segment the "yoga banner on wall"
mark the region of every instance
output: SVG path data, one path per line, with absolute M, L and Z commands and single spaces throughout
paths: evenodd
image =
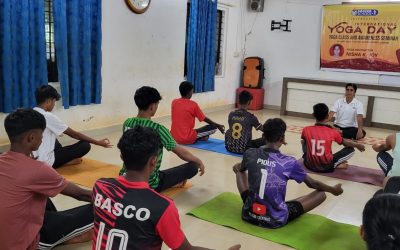
M 323 69 L 331 69 L 349 71 L 362 71 L 370 73 L 391 74 L 400 74 L 400 4 L 362 5 L 349 5 L 329 5 L 323 7 L 323 15 L 321 35 L 320 60 L 320 67 Z

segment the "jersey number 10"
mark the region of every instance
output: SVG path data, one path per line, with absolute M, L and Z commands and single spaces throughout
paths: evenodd
M 120 238 L 119 244 L 120 242 L 120 244 L 118 248 L 120 250 L 127 250 L 128 240 L 129 237 L 127 232 L 123 230 L 115 229 L 116 228 L 109 230 L 107 240 L 106 246 L 105 250 L 108 250 L 115 249 L 115 247 L 113 247 L 113 242 L 115 238 Z M 104 230 L 105 226 L 104 222 L 100 222 L 96 241 L 96 245 L 95 250 L 100 250 L 101 248 Z

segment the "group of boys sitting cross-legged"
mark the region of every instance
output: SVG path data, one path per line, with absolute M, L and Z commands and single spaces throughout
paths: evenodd
M 160 249 L 163 242 L 173 249 L 206 249 L 191 245 L 181 229 L 178 211 L 173 201 L 159 193 L 170 187 L 183 184 L 198 173 L 203 174 L 205 170 L 203 162 L 177 143 L 193 143 L 197 140 L 205 140 L 218 129 L 224 134 L 224 126 L 206 117 L 195 102 L 190 100 L 193 92 L 193 84 L 184 81 L 180 86 L 181 97 L 172 102 L 172 122 L 171 133 L 162 125 L 151 120 L 157 110 L 162 95 L 154 88 L 145 86 L 135 91 L 134 101 L 138 108 L 138 116 L 127 119 L 123 125 L 123 134 L 117 145 L 124 163 L 118 178 L 103 178 L 96 181 L 92 191 L 83 189 L 67 181 L 52 168 L 80 158 L 90 149 L 90 143 L 111 148 L 108 138 L 98 141 L 71 129 L 50 113 L 59 97 L 57 91 L 48 85 L 37 90 L 38 109 L 20 109 L 8 115 L 5 120 L 5 128 L 11 143 L 10 151 L 0 155 L 0 196 L 4 201 L 0 206 L 0 220 L 9 226 L 0 228 L 0 249 L 47 249 L 61 243 L 83 242 L 93 235 L 93 249 Z M 243 200 L 242 219 L 250 223 L 269 228 L 281 227 L 322 203 L 326 198 L 325 191 L 339 196 L 343 191 L 341 184 L 330 186 L 311 178 L 298 160 L 279 151 L 280 147 L 285 144 L 286 123 L 280 118 L 269 119 L 262 125 L 255 116 L 247 111 L 252 98 L 250 92 L 244 91 L 239 96 L 240 108 L 229 114 L 229 128 L 225 136 L 226 147 L 229 151 L 243 153 L 243 161 L 233 166 L 239 192 Z M 304 128 L 301 138 L 304 150 L 304 165 L 313 171 L 328 172 L 344 165 L 354 152 L 353 146 L 364 152 L 364 145 L 341 137 L 340 133 L 326 124 L 329 119 L 329 108 L 324 104 L 315 104 L 314 109 L 315 125 Z M 49 198 L 59 193 L 93 203 L 65 211 L 57 211 Z M 316 190 L 309 194 L 290 201 L 285 200 L 287 183 L 291 179 Z M 187 163 L 165 170 L 160 170 L 164 148 L 173 152 Z M 388 157 L 381 152 L 380 157 L 385 158 L 386 168 L 389 178 L 383 192 L 394 185 L 398 185 L 398 180 L 391 175 L 398 169 L 395 165 L 399 160 L 395 155 L 391 165 Z M 64 151 L 58 143 L 56 137 L 63 133 L 83 141 Z M 374 146 L 375 151 L 398 150 L 393 139 L 385 144 Z M 371 238 L 371 227 L 368 221 L 363 221 L 363 237 L 368 242 Z M 263 132 L 263 138 L 252 140 L 251 134 L 252 126 Z M 334 140 L 346 147 L 333 155 L 331 145 Z M 196 116 L 200 120 L 210 124 L 198 130 L 193 129 Z M 396 243 L 398 234 L 390 232 L 388 238 Z M 229 249 L 239 249 L 241 245 L 235 245 Z M 53 144 L 52 148 L 42 143 Z

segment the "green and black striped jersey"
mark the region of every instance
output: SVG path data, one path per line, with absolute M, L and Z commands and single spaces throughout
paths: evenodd
M 168 129 L 164 126 L 160 124 L 156 123 L 149 119 L 144 118 L 132 117 L 134 118 L 129 118 L 124 122 L 123 127 L 123 132 L 136 126 L 147 127 L 156 130 L 160 137 L 162 145 L 166 150 L 171 151 L 177 146 L 176 142 L 173 138 Z M 159 170 L 161 165 L 163 154 L 163 150 L 161 149 L 158 154 L 157 161 L 154 172 L 151 175 L 148 182 L 150 187 L 154 189 L 158 187 L 159 181 Z M 124 165 L 120 171 L 120 176 L 126 172 Z

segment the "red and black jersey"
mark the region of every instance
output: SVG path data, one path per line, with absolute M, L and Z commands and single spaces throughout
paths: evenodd
M 304 127 L 302 133 L 301 138 L 305 141 L 306 145 L 306 151 L 305 164 L 309 169 L 317 171 L 323 171 L 329 168 L 332 168 L 333 161 L 332 146 L 332 142 L 335 141 L 339 144 L 343 144 L 343 138 L 339 132 L 328 125 L 320 124 L 316 124 L 313 126 Z
M 148 183 L 144 182 L 130 182 L 121 176 L 117 179 L 99 179 L 95 184 L 92 195 L 94 210 L 94 232 L 92 250 L 109 249 L 161 249 L 163 240 L 166 245 L 173 249 L 179 248 L 184 241 L 185 237 L 180 227 L 180 222 L 177 209 L 172 200 L 150 189 Z

